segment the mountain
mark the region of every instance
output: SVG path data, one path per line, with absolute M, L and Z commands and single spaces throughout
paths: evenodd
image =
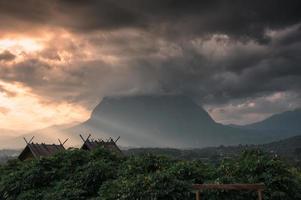
M 248 143 L 264 143 L 268 138 L 259 137 L 259 135 L 251 131 L 234 128 L 216 123 L 204 109 L 188 97 L 179 95 L 143 95 L 140 96 L 105 97 L 101 102 L 93 111 L 89 120 L 68 130 L 68 132 L 75 134 L 88 133 L 92 133 L 96 137 L 107 138 L 111 137 L 116 138 L 121 135 L 120 144 L 126 146 L 161 147 L 168 147 L 187 148 L 194 147 L 199 148 L 207 146 L 243 144 Z
M 300 108 L 292 111 L 287 111 L 282 113 L 276 114 L 262 121 L 248 125 L 240 126 L 240 128 L 251 130 L 254 130 L 262 132 L 263 134 L 272 135 L 275 137 L 280 138 L 284 138 L 299 135 L 301 135 L 301 110 Z
M 179 95 L 142 95 L 138 96 L 105 97 L 94 109 L 88 121 L 75 125 L 75 123 L 65 125 L 53 126 L 47 128 L 34 131 L 17 137 L 16 133 L 12 133 L 7 130 L 0 131 L 0 148 L 20 148 L 24 147 L 24 141 L 22 137 L 31 138 L 31 136 L 35 136 L 34 142 L 57 143 L 59 137 L 62 141 L 66 138 L 70 138 L 66 146 L 72 146 L 79 147 L 82 143 L 79 134 L 87 135 L 91 133 L 93 137 L 98 138 L 107 139 L 110 137 L 116 138 L 121 136 L 118 144 L 124 147 L 128 146 L 137 147 L 161 147 L 184 148 L 201 148 L 210 146 L 248 144 L 261 144 L 275 141 L 297 135 L 301 135 L 300 129 L 301 109 L 286 112 L 272 116 L 260 122 L 243 126 L 231 125 L 223 125 L 215 122 L 205 110 L 188 97 Z

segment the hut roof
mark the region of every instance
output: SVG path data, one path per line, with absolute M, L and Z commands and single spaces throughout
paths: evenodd
M 34 158 L 46 157 L 49 156 L 53 155 L 58 152 L 61 151 L 65 150 L 64 146 L 62 144 L 58 145 L 54 144 L 47 144 L 41 143 L 43 144 L 33 143 L 28 143 L 24 150 L 21 153 L 18 158 L 21 160 L 23 160 L 27 158 L 28 153 L 31 153 Z
M 115 142 L 111 137 L 108 141 L 98 140 L 91 140 L 90 141 L 89 136 L 84 142 L 81 148 L 81 149 L 88 150 L 92 150 L 98 147 L 102 147 L 109 150 L 117 153 L 121 153 L 122 155 L 122 152 L 116 144 L 117 139 Z

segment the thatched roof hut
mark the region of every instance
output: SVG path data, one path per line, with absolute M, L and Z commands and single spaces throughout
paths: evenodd
M 63 145 L 67 140 L 63 143 L 60 142 L 60 144 L 50 144 L 40 143 L 42 144 L 32 142 L 33 136 L 32 138 L 28 143 L 24 137 L 24 141 L 25 140 L 27 145 L 26 146 L 23 151 L 22 151 L 18 157 L 21 161 L 23 161 L 29 159 L 38 159 L 38 158 L 51 156 L 61 151 L 64 151 L 65 149 Z
M 122 152 L 119 148 L 116 143 L 117 142 L 119 138 L 116 140 L 114 141 L 111 137 L 110 139 L 106 141 L 102 140 L 91 140 L 90 137 L 92 135 L 89 135 L 87 139 L 85 139 L 80 135 L 84 143 L 83 144 L 81 148 L 81 149 L 90 151 L 98 147 L 102 147 L 116 153 L 121 154 L 122 154 Z

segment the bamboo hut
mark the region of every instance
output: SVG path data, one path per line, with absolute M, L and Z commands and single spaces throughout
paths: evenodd
M 118 154 L 122 154 L 122 151 L 120 149 L 116 144 L 120 137 L 118 137 L 115 141 L 111 138 L 105 141 L 100 139 L 96 140 L 90 139 L 91 135 L 90 135 L 85 139 L 84 139 L 81 134 L 80 136 L 83 141 L 83 144 L 81 148 L 81 149 L 85 150 L 90 151 L 96 148 L 101 147 L 105 149 L 109 150 Z
M 18 157 L 18 159 L 22 161 L 30 159 L 38 159 L 42 157 L 46 157 L 51 156 L 61 151 L 64 151 L 65 149 L 64 145 L 68 139 L 67 139 L 62 143 L 59 139 L 60 144 L 54 144 L 36 143 L 32 142 L 32 141 L 34 137 L 33 136 L 29 142 L 24 138 L 25 142 L 26 142 L 26 146 L 23 151 L 22 151 Z

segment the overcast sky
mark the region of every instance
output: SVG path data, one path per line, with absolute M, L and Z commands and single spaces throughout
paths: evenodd
M 203 105 L 215 120 L 224 123 L 245 124 L 260 120 L 275 113 L 294 109 L 301 106 L 301 0 L 235 0 L 231 1 L 227 0 L 102 0 L 0 0 L 0 129 L 27 130 L 44 127 L 54 124 L 67 123 L 87 120 L 91 111 L 104 96 L 112 95 L 145 94 L 184 94 L 194 99 L 198 104 Z

